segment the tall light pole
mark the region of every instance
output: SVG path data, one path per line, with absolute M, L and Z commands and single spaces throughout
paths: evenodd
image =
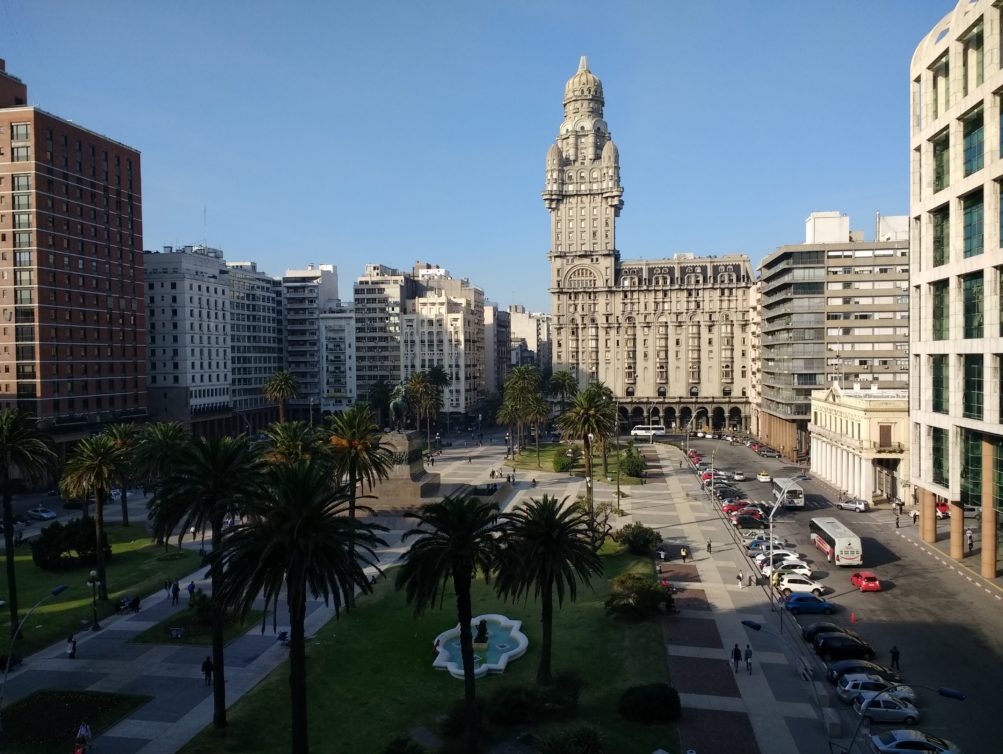
M 7 679 L 11 665 L 13 650 L 13 646 L 15 638 L 20 635 L 23 626 L 37 607 L 50 598 L 59 595 L 69 587 L 64 584 L 55 587 L 32 606 L 18 624 L 17 629 L 12 635 L 8 645 L 6 661 L 5 665 L 2 685 L 0 685 L 0 734 L 3 730 L 2 723 L 2 714 L 3 702 Z
M 616 508 L 620 509 L 621 491 L 620 484 L 621 464 L 622 460 L 620 452 L 619 435 L 620 437 L 619 404 L 618 397 L 615 400 L 615 421 L 616 443 L 617 464 L 616 497 Z
M 100 584 L 101 583 L 96 570 L 89 571 L 89 578 L 86 584 L 92 588 L 92 622 L 91 631 L 97 631 L 101 629 L 97 618 L 96 603 L 97 591 Z

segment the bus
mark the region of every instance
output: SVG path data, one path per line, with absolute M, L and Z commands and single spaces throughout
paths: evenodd
M 657 437 L 662 437 L 667 434 L 664 426 L 659 424 L 650 424 L 646 425 L 642 424 L 632 428 L 630 434 L 635 437 L 646 437 L 650 438 Z
M 774 478 L 772 482 L 775 498 L 784 508 L 805 508 L 805 498 L 803 488 L 791 478 Z
M 863 565 L 862 556 L 862 546 L 860 538 L 841 522 L 831 517 L 811 518 L 809 526 L 811 542 L 820 550 L 825 553 L 828 561 L 838 566 L 859 566 Z

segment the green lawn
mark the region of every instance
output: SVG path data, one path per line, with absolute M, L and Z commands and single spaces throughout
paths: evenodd
M 198 620 L 196 611 L 190 609 L 169 617 L 132 638 L 131 643 L 170 644 L 211 645 L 211 625 Z M 224 625 L 224 645 L 247 632 L 252 626 L 259 623 L 263 613 L 259 611 L 251 611 L 242 622 L 230 621 Z M 171 639 L 169 630 L 176 627 L 182 628 L 184 632 L 182 639 Z
M 572 445 L 548 443 L 540 445 L 540 462 L 538 466 L 535 446 L 531 444 L 515 458 L 515 468 L 520 471 L 524 471 L 532 477 L 532 472 L 540 469 L 552 472 L 554 455 L 566 453 Z M 594 454 L 593 468 L 598 486 L 606 485 L 616 487 L 617 461 L 615 448 L 611 448 L 608 460 L 608 481 L 602 474 L 602 457 L 597 450 Z M 585 474 L 584 460 L 581 455 L 581 444 L 578 444 L 579 459 L 573 469 L 568 474 L 584 478 Z M 640 485 L 641 480 L 623 473 L 620 479 L 620 487 Z M 503 464 L 504 469 L 511 470 L 513 461 L 504 459 Z M 621 451 L 626 446 L 622 444 Z
M 94 737 L 118 722 L 139 706 L 149 701 L 150 697 L 86 691 L 65 691 L 43 690 L 24 698 L 3 710 L 3 751 L 12 754 L 47 754 L 73 751 L 75 736 L 81 722 L 86 720 Z
M 456 623 L 454 603 L 447 599 L 444 609 L 416 618 L 390 583 L 381 581 L 374 595 L 360 599 L 358 609 L 325 627 L 308 646 L 311 747 L 318 751 L 380 753 L 391 740 L 420 725 L 437 732 L 437 720 L 452 703 L 463 698 L 462 681 L 431 668 L 433 640 L 438 633 Z M 650 573 L 649 561 L 618 552 L 604 556 L 606 575 L 580 593 L 578 603 L 566 604 L 555 616 L 554 670 L 574 670 L 586 680 L 578 719 L 598 726 L 607 738 L 609 752 L 677 750 L 677 735 L 673 726 L 640 726 L 622 721 L 615 711 L 620 693 L 630 685 L 669 679 L 660 623 L 625 624 L 606 617 L 602 607 L 612 576 L 628 570 Z M 288 664 L 284 663 L 250 694 L 236 703 L 229 713 L 230 726 L 221 734 L 208 727 L 181 751 L 187 754 L 285 751 L 289 746 Z M 529 651 L 503 674 L 477 681 L 478 694 L 485 698 L 504 684 L 533 683 L 539 656 L 539 608 L 536 602 L 508 604 L 498 601 L 483 581 L 474 590 L 474 613 L 499 612 L 521 619 L 530 643 Z M 488 733 L 494 740 L 513 738 L 521 729 L 493 729 Z M 547 733 L 558 726 L 538 726 L 536 733 Z
M 90 565 L 62 571 L 43 571 L 34 565 L 29 546 L 23 544 L 17 548 L 15 562 L 18 585 L 18 599 L 22 617 L 31 606 L 58 584 L 66 584 L 70 588 L 46 602 L 33 613 L 23 631 L 24 638 L 16 643 L 14 653 L 25 656 L 69 635 L 90 628 L 92 612 L 92 592 L 87 583 Z M 122 596 L 138 594 L 144 597 L 161 589 L 165 580 L 180 578 L 199 568 L 200 560 L 196 552 L 174 548 L 165 553 L 164 546 L 154 545 L 144 526 L 135 523 L 129 527 L 113 524 L 105 528 L 114 554 L 106 566 L 109 596 L 109 602 L 98 601 L 98 615 L 99 621 L 114 613 L 114 606 Z M 9 612 L 4 605 L 0 610 L 0 647 L 0 653 L 5 652 L 10 630 Z M 6 590 L 6 556 L 0 555 L 0 589 Z

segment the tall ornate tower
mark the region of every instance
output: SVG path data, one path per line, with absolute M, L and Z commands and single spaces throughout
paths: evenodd
M 551 287 L 554 322 L 553 369 L 573 369 L 582 382 L 598 379 L 599 345 L 594 323 L 598 312 L 598 291 L 615 287 L 619 255 L 615 243 L 615 222 L 623 205 L 618 152 L 603 118 L 603 89 L 600 80 L 589 70 L 587 57 L 582 55 L 577 73 L 565 84 L 564 117 L 556 142 L 548 150 L 545 188 L 542 195 L 551 217 L 551 248 L 548 255 L 552 269 Z

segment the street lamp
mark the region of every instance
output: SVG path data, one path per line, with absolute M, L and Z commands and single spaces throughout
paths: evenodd
M 55 587 L 32 606 L 18 624 L 16 630 L 12 635 L 8 645 L 2 685 L 0 685 L 0 734 L 3 730 L 2 723 L 2 714 L 3 702 L 7 679 L 11 665 L 14 641 L 16 637 L 20 635 L 23 627 L 33 612 L 37 608 L 44 602 L 50 598 L 59 595 L 69 587 L 64 584 Z
M 621 467 L 622 459 L 620 451 L 619 439 L 620 433 L 619 406 L 619 401 L 615 398 L 615 423 L 617 465 L 616 494 L 616 508 L 620 508 L 621 493 L 620 482 Z
M 937 687 L 937 688 L 915 684 L 909 684 L 910 687 L 917 688 L 922 688 L 927 690 L 934 691 L 942 697 L 963 701 L 967 698 L 965 693 L 956 689 L 945 687 Z M 846 750 L 846 754 L 852 754 L 858 736 L 863 723 L 866 718 L 861 709 L 860 718 Z M 889 686 L 889 688 L 880 691 L 868 700 L 868 704 L 872 703 L 880 697 L 884 695 L 893 694 L 895 690 L 906 685 L 897 683 Z
M 89 571 L 89 578 L 86 584 L 92 588 L 92 622 L 91 631 L 97 631 L 101 629 L 97 616 L 96 604 L 97 590 L 101 583 L 96 570 Z

